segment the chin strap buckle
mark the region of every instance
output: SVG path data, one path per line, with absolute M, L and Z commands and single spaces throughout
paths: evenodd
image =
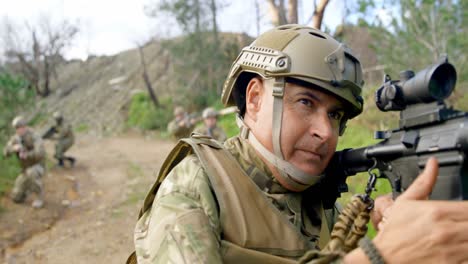
M 250 130 L 244 122 L 241 116 L 237 115 L 236 117 L 236 121 L 237 125 L 239 128 L 239 134 L 242 139 L 248 139 L 250 131 Z

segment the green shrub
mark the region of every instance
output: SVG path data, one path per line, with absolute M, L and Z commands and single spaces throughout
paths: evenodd
M 22 112 L 28 110 L 33 105 L 34 93 L 32 90 L 27 88 L 27 84 L 23 79 L 4 72 L 0 72 L 0 152 L 2 152 L 5 144 L 8 139 L 14 132 L 11 126 L 11 121 L 14 117 Z M 16 159 L 16 157 L 10 158 L 5 158 L 2 153 L 0 155 L 0 195 L 4 195 L 13 185 L 16 177 L 20 172 L 20 168 Z
M 30 119 L 29 124 L 30 126 L 34 126 L 42 124 L 46 122 L 48 118 L 48 117 L 45 113 L 41 111 L 36 111 L 38 112 L 35 112 L 33 117 Z
M 12 157 L 8 158 L 2 155 L 0 155 L 0 166 L 1 170 L 0 177 L 0 196 L 5 194 L 7 191 L 11 189 L 14 183 L 16 177 L 20 172 L 21 171 L 16 157 Z M 3 150 L 4 146 L 4 144 L 0 144 L 0 150 Z
M 128 127 L 136 127 L 145 130 L 155 130 L 153 129 L 165 130 L 169 122 L 172 117 L 172 108 L 170 99 L 162 100 L 161 103 L 161 108 L 156 109 L 148 94 L 144 93 L 138 93 L 133 95 L 131 103 L 128 114 L 127 123 Z
M 74 129 L 75 132 L 80 133 L 84 133 L 88 131 L 89 129 L 89 128 L 88 124 L 84 123 L 80 123 L 82 124 L 77 125 Z
M 235 116 L 235 114 L 227 114 L 229 115 L 220 116 L 218 122 L 218 126 L 219 126 L 225 131 L 228 138 L 236 135 L 239 133 L 239 129 L 236 123 Z

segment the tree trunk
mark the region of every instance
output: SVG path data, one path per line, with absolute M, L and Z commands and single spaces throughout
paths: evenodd
M 258 1 L 259 0 L 255 0 L 255 6 L 256 22 L 257 36 L 261 35 L 260 34 L 260 7 Z
M 298 24 L 298 5 L 297 0 L 289 0 L 288 5 L 288 21 L 286 22 L 293 24 Z
M 34 67 L 31 63 L 27 61 L 23 54 L 19 53 L 14 54 L 19 61 L 21 65 L 21 71 L 30 83 L 30 85 L 35 91 L 37 95 L 42 96 L 43 96 L 39 86 L 39 74 L 38 69 Z
M 138 46 L 139 53 L 140 57 L 141 65 L 142 63 L 143 72 L 142 76 L 149 94 L 152 101 L 155 107 L 158 108 L 160 107 L 160 104 L 158 99 L 152 87 L 147 71 L 146 63 L 144 59 L 143 48 L 140 46 Z
M 31 68 L 33 86 L 35 87 L 37 95 L 43 97 L 47 96 L 43 94 L 43 93 L 40 89 L 40 77 L 41 61 L 40 63 L 41 49 L 39 43 L 36 36 L 35 30 L 32 30 L 33 48 L 32 46 L 33 54 L 33 65 L 29 67 Z M 29 63 L 26 64 L 29 66 Z
M 211 0 L 211 6 L 210 4 L 212 15 L 213 32 L 216 44 L 218 41 L 218 36 L 217 19 L 217 11 L 216 0 Z
M 287 23 L 285 13 L 284 4 L 284 0 L 279 0 L 277 4 L 275 0 L 268 0 L 269 10 L 270 15 L 271 19 L 273 25 L 276 26 L 282 25 Z
M 195 31 L 197 34 L 201 31 L 200 18 L 200 5 L 199 0 L 195 0 L 194 2 L 195 6 Z
M 315 7 L 312 19 L 312 27 L 313 27 L 320 30 L 322 22 L 324 15 L 325 9 L 329 2 L 329 0 L 320 0 L 319 4 L 317 6 L 315 1 L 314 3 Z
M 44 87 L 42 91 L 42 95 L 43 97 L 47 97 L 50 93 L 50 76 L 51 72 L 50 68 L 50 64 L 48 56 L 44 56 L 44 73 L 43 71 L 44 77 Z

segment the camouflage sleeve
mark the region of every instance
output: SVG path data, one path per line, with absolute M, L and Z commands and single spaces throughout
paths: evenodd
M 227 137 L 226 134 L 222 128 L 219 128 L 220 132 L 219 139 L 217 139 L 221 142 L 222 142 L 226 141 Z
M 168 132 L 172 134 L 177 130 L 177 127 L 176 120 L 171 121 L 168 125 Z
M 151 209 L 144 213 L 137 223 L 135 230 L 135 246 L 138 263 L 142 264 L 169 263 L 221 263 L 220 246 L 220 235 L 221 231 L 217 206 L 207 175 L 200 165 L 197 157 L 191 156 L 186 158 L 174 168 L 162 184 L 158 192 Z
M 3 150 L 4 157 L 5 156 L 9 156 L 15 152 L 13 148 L 14 145 L 20 144 L 20 143 L 17 136 L 16 137 L 15 135 L 11 137 L 5 146 Z
M 25 152 L 25 158 L 28 159 L 40 160 L 45 157 L 45 148 L 44 148 L 42 140 L 38 135 L 34 134 L 33 139 L 34 137 L 34 146 L 32 150 Z
M 198 127 L 197 125 L 193 131 L 195 133 L 204 135 L 205 134 L 207 133 L 204 131 L 204 127 L 203 125 L 199 125 Z

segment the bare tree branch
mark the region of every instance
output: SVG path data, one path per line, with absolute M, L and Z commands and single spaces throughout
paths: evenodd
M 74 38 L 79 31 L 79 27 L 66 20 L 61 21 L 57 24 L 53 24 L 51 18 L 44 15 L 34 23 L 25 22 L 23 26 L 15 25 L 5 17 L 2 24 L 4 32 L 0 37 L 4 44 L 5 54 L 10 58 L 15 58 L 19 65 L 19 73 L 22 73 L 36 91 L 37 95 L 45 97 L 49 95 L 50 91 L 50 79 L 52 73 L 56 72 L 56 66 L 62 61 L 64 49 L 72 45 Z
M 314 1 L 314 6 L 315 6 L 313 15 L 312 20 L 312 27 L 319 29 L 321 28 L 322 22 L 324 15 L 325 10 L 329 2 L 329 0 L 321 0 L 317 6 L 316 1 Z
M 281 25 L 287 23 L 285 15 L 284 2 L 284 0 L 278 0 L 278 4 L 276 0 L 268 0 L 267 2 L 269 7 L 269 11 L 272 23 L 275 26 Z
M 260 7 L 258 1 L 259 0 L 255 0 L 255 8 L 256 20 L 256 24 L 257 36 L 261 35 L 260 34 Z
M 140 60 L 143 70 L 142 76 L 144 80 L 145 84 L 151 99 L 152 100 L 155 107 L 158 108 L 160 107 L 160 103 L 153 89 L 148 75 L 147 66 L 144 55 L 143 47 L 140 45 L 138 45 L 138 49 L 140 58 Z

